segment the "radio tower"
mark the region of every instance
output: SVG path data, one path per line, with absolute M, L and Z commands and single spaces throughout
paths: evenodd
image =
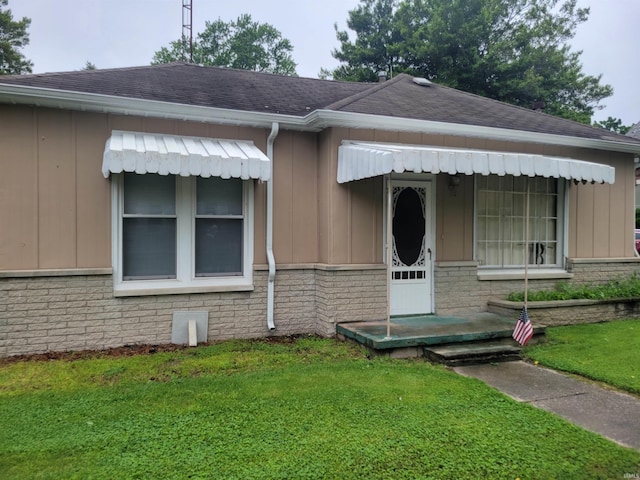
M 183 60 L 193 64 L 193 45 L 192 22 L 193 15 L 192 4 L 192 0 L 182 0 L 182 33 L 183 55 Z

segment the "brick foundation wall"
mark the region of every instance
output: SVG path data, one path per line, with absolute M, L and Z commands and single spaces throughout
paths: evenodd
M 236 338 L 250 338 L 263 337 L 270 334 L 266 324 L 266 272 L 256 272 L 254 276 L 255 289 L 250 292 L 233 292 L 124 297 L 117 298 L 113 296 L 112 276 L 88 276 L 0 278 L 0 296 L 5 298 L 0 311 L 0 356 L 70 350 L 100 349 L 138 343 L 157 344 L 171 343 L 173 311 L 198 310 L 208 312 L 208 341 Z M 274 314 L 278 321 L 276 333 L 280 335 L 314 333 L 314 279 L 312 274 L 290 274 L 286 272 L 278 275 L 276 283 L 276 301 Z
M 342 270 L 317 269 L 317 333 L 324 336 L 334 336 L 336 323 L 368 320 L 377 320 L 386 318 L 386 268 L 376 269 Z
M 308 268 L 282 268 L 276 274 L 274 315 L 277 330 L 270 332 L 266 324 L 267 271 L 258 269 L 254 273 L 254 290 L 249 292 L 230 292 L 124 297 L 113 297 L 112 275 L 70 275 L 66 276 L 0 277 L 0 356 L 5 356 L 67 350 L 99 349 L 138 343 L 161 344 L 171 342 L 173 311 L 197 310 L 208 312 L 208 341 L 236 338 L 255 338 L 273 335 L 318 334 L 324 336 L 335 336 L 335 325 L 340 322 L 384 319 L 386 315 L 386 270 L 379 266 L 346 269 L 332 266 L 312 266 Z M 523 280 L 478 280 L 477 266 L 467 263 L 449 263 L 436 266 L 434 274 L 436 315 L 459 315 L 487 310 L 490 299 L 504 299 L 509 292 L 523 289 Z M 574 283 L 601 283 L 617 277 L 623 277 L 640 270 L 640 262 L 634 258 L 617 261 L 577 261 L 570 263 Z M 532 280 L 528 282 L 531 290 L 553 288 L 560 279 Z M 629 305 L 617 308 L 622 318 L 630 316 Z M 568 317 L 574 313 L 559 312 L 556 317 Z
M 603 322 L 638 317 L 640 313 L 640 299 L 624 299 L 615 301 L 593 300 L 577 300 L 550 302 L 530 302 L 527 309 L 534 325 L 555 326 Z M 512 318 L 517 318 L 522 307 L 522 303 L 499 301 L 490 301 L 489 306 L 489 311 Z
M 304 269 L 302 270 L 282 270 L 277 272 L 275 279 L 274 312 L 274 322 L 277 329 L 269 334 L 278 336 L 304 334 L 316 334 L 316 277 L 314 269 Z M 267 281 L 267 272 L 264 272 L 263 279 L 260 279 L 260 286 L 264 289 L 264 293 L 260 300 L 261 304 L 261 316 L 260 320 L 266 329 Z
M 435 267 L 434 272 L 435 298 L 436 314 L 445 315 L 456 315 L 487 310 L 487 303 L 493 299 L 505 299 L 509 293 L 516 291 L 524 291 L 524 279 L 494 280 L 479 280 L 477 266 L 471 262 L 449 262 Z M 598 259 L 593 260 L 577 259 L 568 261 L 568 272 L 572 278 L 542 279 L 531 278 L 528 282 L 529 291 L 552 289 L 560 282 L 564 281 L 576 284 L 601 284 L 616 278 L 623 278 L 628 277 L 634 273 L 640 273 L 640 259 L 632 258 L 604 260 Z
M 582 284 L 599 284 L 606 283 L 616 278 L 625 278 L 635 274 L 640 274 L 640 258 L 628 258 L 630 259 L 600 260 L 575 259 L 568 261 L 568 270 L 575 275 L 571 283 Z
M 460 315 L 478 312 L 487 310 L 487 302 L 493 298 L 505 298 L 509 293 L 523 289 L 523 280 L 478 280 L 477 266 L 468 264 L 454 264 L 445 266 L 436 266 L 434 273 L 436 315 Z M 558 280 L 538 279 L 529 281 L 529 289 L 542 289 L 553 288 Z
M 274 313 L 276 331 L 269 332 L 266 322 L 267 288 L 267 271 L 254 271 L 254 291 L 120 297 L 114 297 L 111 275 L 40 276 L 15 278 L 0 277 L 0 356 L 6 356 L 69 350 L 101 349 L 131 344 L 170 344 L 173 312 L 193 310 L 208 312 L 208 341 L 236 338 L 255 338 L 277 335 L 315 334 L 334 336 L 336 322 L 375 318 L 381 318 L 386 310 L 384 270 L 362 270 L 332 271 L 311 268 L 280 270 L 276 274 Z

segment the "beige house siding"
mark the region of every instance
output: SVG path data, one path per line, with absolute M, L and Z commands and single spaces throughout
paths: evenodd
M 318 167 L 316 134 L 309 133 L 281 131 L 275 141 L 274 148 L 274 226 L 274 255 L 278 263 L 293 264 L 318 262 Z M 256 253 L 254 261 L 258 264 L 267 263 L 264 251 L 264 225 L 256 222 Z M 265 210 L 265 206 L 256 204 L 256 212 Z
M 616 258 L 633 256 L 633 199 L 634 175 L 632 155 L 528 144 L 517 144 L 441 135 L 335 128 L 318 134 L 284 131 L 276 138 L 274 169 L 274 247 L 277 263 L 380 264 L 383 256 L 382 179 L 377 178 L 341 185 L 335 181 L 337 168 L 337 148 L 344 139 L 522 151 L 570 157 L 610 164 L 616 168 L 616 185 L 569 185 L 568 256 L 578 258 Z M 1 214 L 2 225 L 11 225 L 0 232 L 0 270 L 70 269 L 107 267 L 111 266 L 110 199 L 110 182 L 102 177 L 101 166 L 104 144 L 112 129 L 230 138 L 250 139 L 265 151 L 268 131 L 262 129 L 14 106 L 1 106 L 0 125 L 2 129 L 3 174 L 0 180 L 4 208 Z M 453 192 L 448 189 L 448 175 L 438 175 L 436 182 L 436 257 L 438 261 L 473 261 L 473 177 L 461 176 L 461 185 Z M 254 262 L 259 265 L 265 264 L 265 185 L 256 182 Z
M 474 180 L 472 176 L 460 176 L 460 184 L 453 192 L 449 187 L 449 175 L 438 175 L 436 186 L 436 258 L 440 261 L 469 261 L 473 259 L 474 191 Z
M 35 110 L 23 108 L 0 106 L 0 143 L 0 160 L 2 171 L 0 178 L 0 217 L 0 269 L 15 269 L 38 268 L 38 245 L 37 241 L 38 229 L 38 207 L 37 184 L 38 174 L 35 120 Z
M 371 255 L 375 263 L 382 259 L 382 179 L 363 180 L 342 185 L 337 184 L 337 149 L 343 140 L 351 140 L 414 144 L 502 151 L 515 151 L 571 158 L 607 164 L 616 167 L 616 183 L 612 185 L 569 185 L 568 232 L 569 257 L 588 258 L 610 258 L 633 257 L 633 224 L 634 208 L 633 197 L 635 181 L 633 155 L 565 147 L 488 140 L 453 136 L 336 128 L 323 134 L 323 152 L 329 153 L 320 157 L 323 167 L 321 209 L 325 218 L 320 221 L 327 231 L 321 257 L 326 263 L 358 263 L 351 259 L 360 239 L 369 236 L 369 245 L 375 244 L 376 252 L 365 251 L 361 258 Z M 448 189 L 448 174 L 439 174 L 436 183 L 436 260 L 441 261 L 473 261 L 474 183 L 473 177 L 461 175 L 461 184 L 454 193 Z M 369 212 L 362 203 L 365 190 L 374 210 Z M 362 218 L 356 221 L 352 214 L 355 208 L 369 220 L 362 225 Z M 371 242 L 371 228 L 376 228 L 375 236 Z
M 0 270 L 72 269 L 106 267 L 111 267 L 111 182 L 102 176 L 102 157 L 105 143 L 112 130 L 124 130 L 251 140 L 265 152 L 268 132 L 260 129 L 220 125 L 201 124 L 168 120 L 2 105 L 0 109 L 0 146 L 3 174 L 0 178 L 0 190 L 4 207 L 0 213 L 0 223 L 11 227 L 0 229 Z M 255 192 L 255 259 L 257 263 L 266 263 L 265 246 L 265 186 L 257 182 Z
M 1 224 L 11 226 L 0 230 L 0 270 L 79 269 L 111 266 L 111 199 L 110 180 L 103 177 L 101 171 L 104 145 L 112 130 L 124 130 L 221 138 L 237 138 L 251 140 L 264 152 L 269 131 L 260 129 L 165 120 L 3 105 L 0 109 L 0 144 L 3 174 L 0 178 L 0 190 L 4 207 L 0 213 Z M 316 262 L 318 258 L 317 209 L 317 154 L 315 134 L 282 132 L 275 141 L 275 172 L 274 199 L 276 206 L 274 218 L 274 245 L 276 258 L 286 263 Z M 254 263 L 266 264 L 265 241 L 266 185 L 257 181 L 255 186 L 254 245 Z
M 209 317 L 208 341 L 294 334 L 334 335 L 337 322 L 385 318 L 386 312 L 386 273 L 383 263 L 383 179 L 379 177 L 345 184 L 337 184 L 338 147 L 344 139 L 525 152 L 568 157 L 609 164 L 617 168 L 615 185 L 568 185 L 568 270 L 576 282 L 599 282 L 636 271 L 640 264 L 633 252 L 634 177 L 633 155 L 572 148 L 497 141 L 451 136 L 363 129 L 330 128 L 318 133 L 281 131 L 274 143 L 274 254 L 279 268 L 275 283 L 275 333 L 266 326 L 266 184 L 255 181 L 254 240 L 254 285 L 252 291 L 127 297 L 114 297 L 111 273 L 111 182 L 100 173 L 104 146 L 112 129 L 251 140 L 266 153 L 268 129 L 4 105 L 0 107 L 0 164 L 0 296 L 0 338 L 0 356 L 68 349 L 102 348 L 133 343 L 169 343 L 172 317 L 174 311 L 205 310 Z M 486 310 L 488 300 L 520 288 L 513 280 L 480 281 L 474 261 L 474 177 L 461 176 L 458 188 L 450 190 L 448 174 L 435 176 L 436 265 L 434 275 L 436 313 L 451 315 Z M 551 287 L 557 280 L 531 280 L 531 289 Z M 53 277 L 50 269 L 60 270 Z
M 632 154 L 579 151 L 581 159 L 608 164 L 616 168 L 616 182 L 612 185 L 580 185 L 570 187 L 569 232 L 569 257 L 582 258 L 603 258 L 634 257 L 633 233 L 635 209 L 634 202 L 634 163 Z

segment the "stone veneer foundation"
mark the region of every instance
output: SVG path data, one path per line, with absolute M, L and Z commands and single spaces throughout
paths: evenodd
M 579 324 L 594 323 L 633 318 L 637 318 L 640 313 L 640 298 L 630 298 L 628 299 L 600 300 L 577 300 L 542 302 L 529 302 L 527 308 L 528 314 L 534 326 L 559 326 Z M 488 302 L 488 307 L 491 312 L 511 318 L 517 318 L 522 307 L 522 302 L 513 302 L 495 300 Z
M 327 336 L 335 335 L 335 324 L 340 321 L 350 321 L 384 317 L 386 310 L 385 270 L 381 267 L 356 269 L 312 267 L 297 269 L 286 268 L 278 271 L 275 283 L 275 331 L 269 331 L 266 324 L 267 271 L 258 268 L 254 273 L 254 290 L 245 292 L 227 292 L 115 297 L 113 293 L 113 283 L 111 274 L 70 275 L 58 272 L 51 276 L 39 271 L 36 276 L 3 275 L 0 280 L 0 357 L 53 351 L 101 349 L 132 344 L 163 344 L 171 342 L 173 311 L 208 311 L 208 342 L 236 338 L 255 338 L 277 335 L 317 334 Z
M 442 262 L 435 265 L 434 274 L 436 315 L 455 315 L 481 311 L 486 311 L 488 302 L 494 299 L 505 299 L 509 293 L 524 290 L 524 275 L 509 277 L 502 275 L 489 275 L 479 276 L 476 262 Z M 567 281 L 576 284 L 602 284 L 616 278 L 623 278 L 640 272 L 640 258 L 625 258 L 623 259 L 573 259 L 568 262 L 567 272 L 544 278 L 536 278 L 536 271 L 530 271 L 529 290 L 553 289 L 560 281 Z
M 72 275 L 68 272 L 0 273 L 0 357 L 53 351 L 99 349 L 134 344 L 162 344 L 171 342 L 172 317 L 175 311 L 208 311 L 208 342 L 227 339 L 308 334 L 334 337 L 336 324 L 342 322 L 385 319 L 386 314 L 386 271 L 383 265 L 361 266 L 335 266 L 314 264 L 306 266 L 280 266 L 275 280 L 275 331 L 269 331 L 266 324 L 267 271 L 265 267 L 256 267 L 254 274 L 254 290 L 244 292 L 221 292 L 122 297 L 114 297 L 112 276 L 108 270 Z M 449 262 L 435 264 L 434 275 L 436 315 L 461 315 L 487 310 L 488 301 L 495 298 L 505 298 L 508 293 L 522 288 L 522 279 L 479 279 L 477 266 L 472 262 Z M 577 283 L 603 283 L 613 278 L 627 276 L 640 269 L 640 259 L 573 260 L 564 278 Z M 530 289 L 552 288 L 562 278 L 530 280 Z

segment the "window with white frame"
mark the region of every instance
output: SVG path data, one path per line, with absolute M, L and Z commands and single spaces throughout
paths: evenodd
M 116 254 L 114 259 L 116 290 L 176 289 L 194 287 L 249 287 L 252 281 L 252 183 L 238 179 L 206 178 L 191 176 L 187 177 L 168 175 L 125 173 L 114 178 L 116 204 L 114 245 Z
M 564 208 L 564 183 L 554 178 L 501 176 L 491 175 L 476 177 L 476 224 L 475 228 L 476 240 L 476 257 L 481 267 L 504 268 L 523 268 L 526 260 L 530 268 L 557 268 L 562 266 L 563 250 Z M 529 226 L 528 241 L 525 241 L 526 224 L 527 182 L 529 189 Z

